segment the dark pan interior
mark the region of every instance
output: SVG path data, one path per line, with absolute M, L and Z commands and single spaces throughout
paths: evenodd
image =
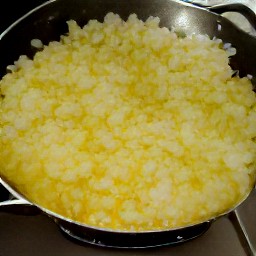
M 216 37 L 220 38 L 225 42 L 231 43 L 237 50 L 237 54 L 231 58 L 231 65 L 234 70 L 239 70 L 240 77 L 249 74 L 256 76 L 256 60 L 255 55 L 256 43 L 256 39 L 242 31 L 226 19 L 205 10 L 177 2 L 168 0 L 71 0 L 56 0 L 50 2 L 23 18 L 3 34 L 0 43 L 0 76 L 2 77 L 6 72 L 6 66 L 12 64 L 22 53 L 31 57 L 35 54 L 36 49 L 32 48 L 30 43 L 33 38 L 40 38 L 45 45 L 53 40 L 59 40 L 61 34 L 67 33 L 67 26 L 66 21 L 70 19 L 76 20 L 80 26 L 84 25 L 91 19 L 97 19 L 102 21 L 104 16 L 109 12 L 118 13 L 124 20 L 132 13 L 136 13 L 138 17 L 144 20 L 150 16 L 158 16 L 161 20 L 161 26 L 165 26 L 169 28 L 175 27 L 186 33 L 192 33 L 207 34 L 211 37 Z M 221 31 L 218 30 L 218 24 L 221 24 Z M 255 78 L 252 83 L 256 84 Z

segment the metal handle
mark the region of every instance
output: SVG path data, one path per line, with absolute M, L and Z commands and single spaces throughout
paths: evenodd
M 40 213 L 40 211 L 37 207 L 23 199 L 12 199 L 14 200 L 9 200 L 1 202 L 0 203 L 0 212 L 10 213 L 14 214 L 23 215 L 36 215 Z
M 255 0 L 183 0 L 184 2 L 188 2 L 200 7 L 204 7 L 211 11 L 216 13 L 219 14 L 223 14 L 229 12 L 235 12 L 239 13 L 245 17 L 252 27 L 256 30 L 256 5 Z
M 6 182 L 0 176 L 0 185 L 1 185 L 11 194 L 11 198 L 5 201 L 1 202 L 0 203 L 0 212 L 4 212 L 9 213 L 23 215 L 36 215 L 40 213 L 41 213 L 40 209 L 31 203 L 29 202 L 22 196 L 18 193 Z
M 255 30 L 256 28 L 256 14 L 252 9 L 245 5 L 240 3 L 236 3 L 232 4 L 225 4 L 215 5 L 207 8 L 215 13 L 222 14 L 226 12 L 237 12 L 243 15 L 248 21 Z

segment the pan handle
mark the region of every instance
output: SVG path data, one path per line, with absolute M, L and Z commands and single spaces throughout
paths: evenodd
M 228 12 L 236 12 L 242 14 L 248 21 L 255 30 L 256 30 L 256 13 L 249 7 L 241 3 L 234 3 L 232 4 L 223 4 L 215 5 L 208 7 L 209 10 L 214 12 L 218 14 L 222 14 Z
M 1 202 L 0 203 L 0 212 L 10 213 L 20 215 L 27 215 L 27 216 L 31 215 L 35 215 L 40 214 L 40 210 L 37 207 L 23 199 L 11 199 L 13 200 L 9 200 Z
M 5 181 L 0 176 L 0 188 L 1 196 L 2 196 L 0 200 L 0 213 L 5 212 L 5 213 L 9 213 L 21 215 L 36 215 L 40 213 L 42 213 L 41 212 L 38 207 L 29 202 L 22 196 L 17 192 Z
M 222 14 L 230 12 L 235 12 L 240 14 L 244 16 L 253 28 L 256 30 L 256 5 L 254 0 L 182 0 L 185 2 L 190 3 L 197 6 L 206 8 L 207 9 L 218 14 Z

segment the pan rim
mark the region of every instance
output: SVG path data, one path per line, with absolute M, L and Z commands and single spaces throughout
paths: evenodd
M 42 206 L 38 204 L 33 202 L 10 185 L 7 180 L 0 176 L 0 182 L 11 194 L 24 202 L 26 202 L 30 205 L 37 207 L 42 213 L 47 214 L 50 218 L 54 218 L 58 220 L 64 221 L 77 226 L 90 229 L 102 231 L 107 233 L 109 232 L 118 234 L 122 233 L 123 234 L 137 234 L 154 233 L 176 231 L 193 227 L 200 225 L 204 223 L 209 223 L 214 221 L 219 218 L 227 215 L 236 209 L 245 202 L 248 197 L 252 194 L 256 185 L 256 181 L 252 186 L 252 187 L 232 208 L 218 214 L 210 218 L 196 222 L 186 225 L 173 228 L 160 229 L 146 230 L 130 231 L 132 230 L 124 230 L 109 228 L 105 228 L 86 224 L 61 215 Z M 1 205 L 0 208 L 1 211 Z

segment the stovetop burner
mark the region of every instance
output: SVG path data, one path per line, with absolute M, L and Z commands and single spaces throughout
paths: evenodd
M 151 256 L 155 255 L 164 256 L 168 255 L 183 256 L 218 256 L 255 256 L 256 240 L 256 191 L 254 191 L 244 203 L 238 208 L 236 213 L 234 212 L 228 216 L 217 219 L 210 227 L 207 231 L 196 238 L 180 244 L 161 247 L 142 249 L 126 249 L 101 247 L 80 241 L 64 234 L 53 220 L 42 214 L 31 216 L 16 215 L 7 213 L 0 213 L 0 255 L 3 256 L 32 256 L 59 255 L 64 256 L 69 255 L 84 256 L 88 255 L 107 256 Z

